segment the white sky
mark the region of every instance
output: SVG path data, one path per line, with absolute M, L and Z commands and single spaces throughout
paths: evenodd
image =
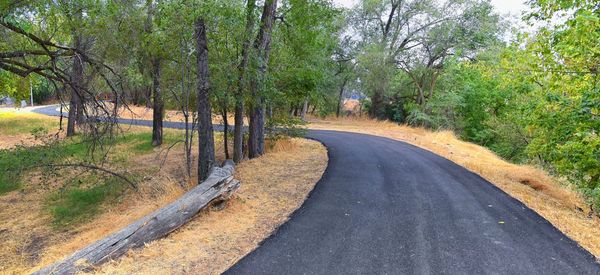
M 527 0 L 491 0 L 491 2 L 495 7 L 498 13 L 502 15 L 509 13 L 512 15 L 520 17 L 521 13 L 527 9 L 525 2 Z M 333 0 L 333 2 L 345 7 L 350 7 L 359 0 Z

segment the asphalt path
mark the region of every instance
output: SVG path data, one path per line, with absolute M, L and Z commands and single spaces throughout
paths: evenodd
M 256 249 L 233 266 L 225 274 L 600 274 L 600 266 L 594 257 L 558 230 L 542 217 L 479 176 L 433 153 L 405 143 L 385 138 L 354 133 L 310 130 L 308 137 L 322 142 L 328 149 L 329 163 L 323 176 L 302 206 L 271 236 Z M 151 121 L 121 120 L 121 123 L 151 126 Z M 54 115 L 50 107 L 34 109 L 35 112 Z M 185 124 L 165 122 L 163 127 L 182 128 Z

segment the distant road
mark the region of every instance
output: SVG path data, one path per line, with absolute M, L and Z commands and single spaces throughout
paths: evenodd
M 42 114 L 50 116 L 60 116 L 60 105 L 49 105 L 47 106 L 35 107 L 31 109 L 31 112 Z M 143 126 L 152 127 L 152 120 L 145 120 L 122 118 L 117 118 L 118 122 L 121 124 L 128 125 Z M 181 122 L 177 122 L 163 121 L 163 128 L 185 129 L 185 123 Z M 215 124 L 214 123 L 213 127 L 215 131 L 223 131 L 224 129 L 223 125 Z M 63 112 L 63 116 L 67 117 L 67 113 Z M 233 130 L 233 127 L 230 128 Z
M 600 266 L 593 256 L 563 234 L 543 218 L 481 177 L 433 153 L 399 141 L 362 134 L 331 131 L 310 131 L 308 137 L 321 141 L 328 149 L 329 163 L 324 175 L 303 205 L 270 237 L 263 244 L 232 267 L 226 274 L 589 274 L 600 275 Z M 119 122 L 137 125 L 151 126 L 151 121 L 123 120 Z M 165 122 L 164 127 L 181 128 L 185 124 Z M 51 108 L 37 108 L 36 112 L 52 115 Z

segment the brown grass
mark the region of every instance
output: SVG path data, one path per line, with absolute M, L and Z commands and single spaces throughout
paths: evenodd
M 178 274 L 182 273 L 205 274 L 217 274 L 224 271 L 252 250 L 281 224 L 286 221 L 290 213 L 299 207 L 324 171 L 327 161 L 326 151 L 323 146 L 316 142 L 302 139 L 291 139 L 276 142 L 269 153 L 260 158 L 246 161 L 237 167 L 235 177 L 241 180 L 242 184 L 235 196 L 223 211 L 204 211 L 195 219 L 167 237 L 149 244 L 142 249 L 132 251 L 120 260 L 108 263 L 97 270 L 98 273 L 112 274 L 116 273 L 137 274 Z
M 533 166 L 512 164 L 499 157 L 485 147 L 459 140 L 451 131 L 433 132 L 425 129 L 405 126 L 385 121 L 376 121 L 359 117 L 312 119 L 309 128 L 345 131 L 362 133 L 385 137 L 406 142 L 431 151 L 452 161 L 480 175 L 513 197 L 519 200 L 542 216 L 563 232 L 600 259 L 600 219 L 588 217 L 589 208 L 580 195 L 566 184 L 564 180 L 553 177 L 541 169 Z
M 0 274 L 19 274 L 26 273 L 32 268 L 37 269 L 63 257 L 106 235 L 127 225 L 133 221 L 158 208 L 177 197 L 185 191 L 181 186 L 189 186 L 187 182 L 182 183 L 183 173 L 179 173 L 183 164 L 183 153 L 179 148 L 175 148 L 170 152 L 164 165 L 160 169 L 163 159 L 157 157 L 162 149 L 157 148 L 154 152 L 129 159 L 128 163 L 144 163 L 144 165 L 130 165 L 113 170 L 120 171 L 127 169 L 131 172 L 145 174 L 144 178 L 138 182 L 139 192 L 128 190 L 117 205 L 102 205 L 102 213 L 90 222 L 71 228 L 53 228 L 52 223 L 52 217 L 45 207 L 44 203 L 48 194 L 58 191 L 65 183 L 63 178 L 51 177 L 44 177 L 37 171 L 32 171 L 27 174 L 20 189 L 0 196 L 0 244 Z M 77 172 L 62 170 L 61 175 L 76 175 Z M 143 131 L 141 127 L 130 128 L 130 132 Z M 127 150 L 124 146 L 116 150 Z

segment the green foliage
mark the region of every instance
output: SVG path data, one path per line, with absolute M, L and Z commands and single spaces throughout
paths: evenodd
M 600 17 L 595 6 L 576 1 L 533 1 L 535 10 L 531 17 L 546 23 L 538 32 L 520 35 L 513 44 L 505 47 L 493 47 L 478 54 L 473 60 L 448 61 L 432 97 L 424 104 L 417 104 L 411 101 L 404 104 L 404 108 L 409 114 L 406 121 L 414 125 L 455 130 L 465 139 L 486 146 L 507 159 L 518 162 L 530 162 L 543 165 L 551 171 L 569 178 L 589 199 L 596 209 L 600 209 L 600 137 L 600 90 L 598 86 L 598 54 L 600 50 Z M 555 24 L 557 17 L 564 23 Z
M 534 134 L 531 143 L 527 148 L 530 156 L 538 156 L 556 168 L 558 172 L 571 178 L 590 198 L 590 202 L 596 204 L 596 209 L 600 207 L 598 195 L 600 187 L 600 140 L 599 136 L 600 126 L 600 91 L 597 86 L 598 53 L 600 52 L 600 16 L 597 5 L 587 1 L 536 1 L 532 3 L 538 10 L 531 15 L 545 22 L 550 22 L 558 17 L 564 18 L 564 23 L 555 26 L 549 25 L 543 28 L 533 37 L 525 37 L 526 46 L 525 53 L 528 58 L 526 66 L 531 69 L 530 81 L 537 83 L 541 86 L 532 93 L 537 100 L 529 110 L 528 129 Z

